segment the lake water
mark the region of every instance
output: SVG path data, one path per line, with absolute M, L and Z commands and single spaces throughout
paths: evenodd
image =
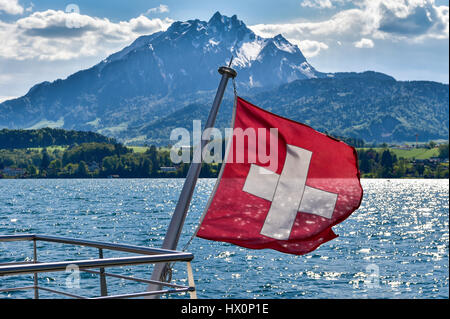
M 334 228 L 339 237 L 323 245 L 313 252 L 303 256 L 293 256 L 270 250 L 251 250 L 228 244 L 195 238 L 187 250 L 196 255 L 192 264 L 199 298 L 449 298 L 449 180 L 362 180 L 364 196 L 360 209 Z M 156 247 L 160 247 L 183 183 L 182 179 L 115 179 L 73 180 L 0 180 L 0 235 L 34 233 Z M 99 295 L 98 275 L 81 273 L 80 288 L 66 288 L 67 272 L 41 274 L 38 278 L 41 286 L 89 296 Z M 69 260 L 97 257 L 97 249 L 43 243 L 38 243 L 38 257 L 40 261 Z M 183 247 L 194 231 L 215 181 L 211 179 L 201 179 L 198 183 L 179 247 Z M 31 242 L 0 243 L 0 262 L 31 260 L 33 252 Z M 108 289 L 110 293 L 140 292 L 145 290 L 146 285 L 108 277 Z M 150 279 L 151 266 L 114 268 L 108 271 Z M 0 288 L 32 285 L 32 275 L 0 278 Z M 187 284 L 186 263 L 175 264 L 173 276 L 176 283 Z M 0 293 L 0 298 L 33 298 L 33 291 Z M 42 298 L 55 298 L 52 293 L 40 292 Z M 187 295 L 173 295 L 169 298 L 187 298 Z M 112 257 L 113 253 L 105 253 L 105 257 Z

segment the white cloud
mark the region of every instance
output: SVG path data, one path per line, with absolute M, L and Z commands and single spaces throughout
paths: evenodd
M 359 9 L 351 9 L 349 10 L 341 11 L 330 18 L 330 19 L 317 22 L 304 22 L 288 24 L 261 24 L 249 27 L 256 33 L 265 37 L 271 37 L 277 34 L 282 34 L 288 38 L 295 38 L 299 40 L 307 38 L 312 38 L 325 40 L 333 38 L 336 39 L 356 34 L 367 33 L 368 24 L 367 17 L 365 17 Z
M 354 0 L 304 0 L 299 4 L 303 7 L 306 7 L 320 9 L 329 9 L 346 4 L 353 1 Z
M 153 8 L 147 10 L 145 14 L 148 15 L 148 14 L 161 13 L 165 13 L 169 12 L 169 7 L 167 5 L 161 4 L 157 7 Z
M 2 12 L 2 11 L 8 14 L 15 15 L 21 14 L 24 12 L 24 8 L 20 5 L 19 6 L 18 0 L 0 0 L 0 12 Z
M 24 10 L 28 13 L 32 12 L 34 7 L 34 3 L 32 2 L 31 2 L 29 7 L 28 7 Z
M 303 0 L 305 1 L 301 2 L 301 6 L 303 7 L 320 8 L 320 9 L 327 8 L 332 8 L 334 7 L 333 3 L 329 0 Z
M 302 41 L 306 39 L 323 43 L 329 45 L 338 41 L 344 44 L 354 43 L 367 38 L 415 42 L 430 38 L 441 39 L 449 39 L 449 6 L 436 6 L 434 0 L 363 0 L 354 3 L 356 7 L 340 11 L 328 18 L 321 21 L 292 23 L 288 24 L 258 24 L 250 27 L 254 32 L 264 37 L 272 37 L 280 33 L 290 40 Z M 329 6 L 328 2 L 320 0 L 309 0 L 304 3 L 325 7 Z
M 102 19 L 76 13 L 68 13 L 61 11 L 48 10 L 41 12 L 36 12 L 27 17 L 18 20 L 13 23 L 4 23 L 0 21 L 0 57 L 18 60 L 34 59 L 47 60 L 64 60 L 94 56 L 104 56 L 112 53 L 122 48 L 141 35 L 148 34 L 167 29 L 173 21 L 169 19 L 150 19 L 142 15 L 128 21 L 112 22 L 107 19 Z
M 357 48 L 372 48 L 374 47 L 374 43 L 371 39 L 363 38 L 360 41 L 354 42 L 354 46 Z
M 317 56 L 321 51 L 326 50 L 329 48 L 327 44 L 318 41 L 308 40 L 299 41 L 295 39 L 288 39 L 290 42 L 297 45 L 306 58 Z
M 18 97 L 16 96 L 0 96 L 0 103 L 2 103 L 2 102 L 16 98 Z

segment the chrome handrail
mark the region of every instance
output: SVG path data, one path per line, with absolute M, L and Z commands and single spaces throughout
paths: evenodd
M 34 289 L 35 293 L 34 298 L 39 299 L 39 290 L 47 291 L 75 298 L 88 298 L 44 287 L 38 285 L 38 273 L 62 271 L 66 271 L 69 266 L 75 266 L 81 271 L 92 273 L 100 275 L 100 279 L 101 297 L 93 298 L 126 298 L 146 296 L 150 295 L 189 292 L 192 298 L 196 298 L 195 287 L 193 280 L 191 264 L 190 263 L 194 257 L 191 253 L 155 248 L 87 240 L 52 236 L 33 234 L 23 234 L 19 235 L 6 235 L 0 236 L 0 242 L 33 241 L 33 262 L 18 262 L 0 263 L 0 277 L 7 276 L 29 274 L 34 274 L 34 284 L 31 286 L 12 288 L 0 289 L 0 292 L 5 292 L 21 290 Z M 128 276 L 106 273 L 104 268 L 131 265 L 137 265 L 159 263 L 167 263 L 169 262 L 186 262 L 188 268 L 189 286 L 179 285 L 158 281 L 140 279 Z M 37 259 L 37 241 L 49 242 L 97 248 L 99 251 L 99 258 L 94 259 L 70 261 L 40 262 Z M 108 276 L 145 283 L 156 283 L 162 286 L 170 287 L 172 289 L 164 289 L 156 291 L 150 291 L 109 296 L 107 294 L 106 277 Z M 103 249 L 138 254 L 138 256 L 107 258 L 103 258 Z M 99 268 L 101 271 L 93 271 L 92 268 Z
M 25 234 L 23 235 L 0 235 L 0 242 L 17 241 L 28 241 L 33 240 L 51 242 L 67 244 L 71 244 L 112 250 L 134 253 L 139 253 L 151 255 L 152 254 L 173 253 L 178 251 L 169 250 L 165 249 L 154 248 L 132 245 L 128 245 L 113 243 L 108 243 L 104 242 L 87 240 L 53 236 L 34 234 Z

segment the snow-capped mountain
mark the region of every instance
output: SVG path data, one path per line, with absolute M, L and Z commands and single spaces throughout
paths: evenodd
M 299 48 L 292 44 L 281 35 L 271 38 L 263 38 L 258 36 L 251 30 L 235 15 L 230 18 L 216 12 L 208 22 L 197 20 L 191 20 L 184 22 L 176 22 L 171 25 L 166 32 L 159 32 L 149 36 L 140 37 L 128 47 L 104 60 L 98 67 L 101 69 L 110 63 L 132 58 L 137 54 L 150 54 L 158 66 L 160 74 L 167 85 L 172 88 L 179 87 L 179 82 L 185 82 L 187 78 L 192 78 L 199 85 L 198 89 L 213 88 L 211 80 L 215 83 L 217 67 L 228 63 L 232 55 L 234 59 L 232 65 L 239 73 L 238 82 L 245 88 L 274 86 L 300 79 L 323 77 L 322 73 L 316 71 L 306 60 Z M 214 79 L 209 79 L 209 75 L 213 75 Z
M 117 137 L 125 135 L 134 127 L 151 122 L 196 100 L 201 95 L 211 97 L 220 80 L 217 70 L 219 66 L 226 65 L 234 57 L 233 66 L 238 72 L 237 82 L 240 93 L 248 92 L 254 88 L 269 88 L 298 79 L 305 79 L 325 76 L 308 63 L 298 47 L 292 44 L 280 35 L 273 38 L 263 38 L 258 36 L 235 16 L 225 17 L 218 12 L 208 21 L 193 20 L 173 23 L 166 31 L 140 37 L 127 47 L 103 60 L 98 64 L 89 69 L 77 72 L 66 79 L 40 83 L 31 88 L 25 96 L 0 104 L 0 128 L 33 128 L 47 126 L 61 127 L 71 129 L 91 130 Z

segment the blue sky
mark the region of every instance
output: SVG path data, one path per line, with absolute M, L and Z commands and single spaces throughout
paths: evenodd
M 166 29 L 173 21 L 193 19 L 208 20 L 217 11 L 229 16 L 235 14 L 256 33 L 265 37 L 272 37 L 280 33 L 293 43 L 298 45 L 311 64 L 320 71 L 327 72 L 375 70 L 389 74 L 400 80 L 429 80 L 448 83 L 449 31 L 449 1 L 437 0 L 298 0 L 229 0 L 225 1 L 203 0 L 178 1 L 172 0 L 149 1 L 139 0 L 71 0 L 67 1 L 45 0 L 0 0 L 0 101 L 25 94 L 32 85 L 46 80 L 52 81 L 93 65 L 132 42 L 138 36 Z

